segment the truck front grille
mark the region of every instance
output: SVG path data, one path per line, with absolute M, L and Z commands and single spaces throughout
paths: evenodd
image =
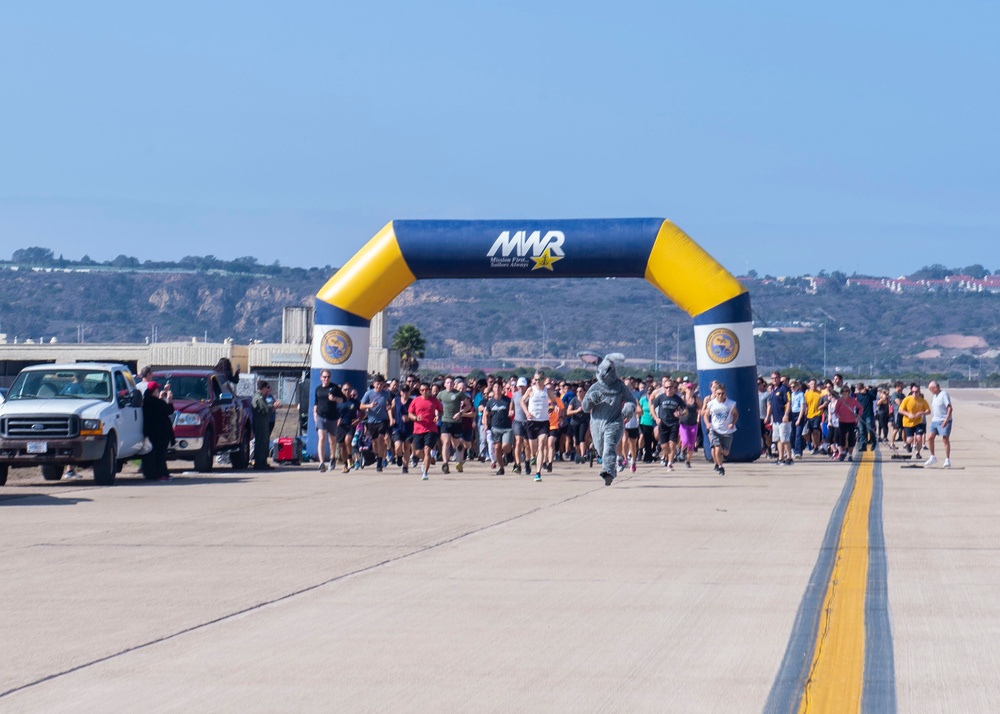
M 79 435 L 79 419 L 74 415 L 69 416 L 60 416 L 6 417 L 0 418 L 0 437 L 11 439 L 40 440 L 68 438 L 73 438 Z

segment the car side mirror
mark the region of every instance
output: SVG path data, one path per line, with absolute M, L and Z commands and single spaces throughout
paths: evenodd
M 130 405 L 137 408 L 141 407 L 143 403 L 143 393 L 138 390 L 134 390 L 131 392 Z

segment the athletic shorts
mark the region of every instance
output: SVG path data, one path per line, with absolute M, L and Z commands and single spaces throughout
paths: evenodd
M 497 443 L 509 446 L 513 444 L 513 430 L 509 428 L 504 429 L 494 428 L 491 431 L 494 443 Z
M 583 444 L 586 440 L 589 424 L 590 423 L 584 422 L 583 423 L 573 424 L 570 425 L 570 433 L 578 444 Z
M 733 434 L 720 434 L 714 430 L 710 430 L 710 443 L 712 447 L 721 447 L 723 451 L 727 452 L 730 450 L 733 440 Z
M 777 440 L 781 443 L 791 443 L 792 425 L 790 422 L 774 422 L 772 426 L 773 433 L 775 434 Z
M 528 435 L 527 422 L 523 421 L 514 421 L 512 427 L 512 433 L 514 437 L 527 437 Z
M 698 428 L 697 424 L 688 425 L 680 424 L 679 431 L 680 441 L 682 448 L 689 450 L 694 450 L 696 447 Z
M 394 429 L 392 437 L 394 442 L 405 442 L 412 439 L 413 434 L 412 430 L 413 426 L 411 422 L 405 429 Z
M 553 439 L 558 440 L 561 435 L 559 428 L 553 429 L 550 426 L 548 433 L 548 437 Z
M 337 437 L 339 423 L 337 419 L 332 418 L 316 417 L 316 429 L 326 431 Z
M 461 422 L 442 422 L 442 434 L 446 434 L 461 439 L 463 434 L 463 430 Z
M 814 431 L 821 431 L 822 427 L 822 415 L 805 419 L 805 424 L 804 433 L 810 433 Z
M 461 440 L 468 443 L 472 443 L 475 437 L 475 433 L 474 429 L 463 429 L 460 436 Z
M 640 434 L 640 429 L 637 427 L 633 428 L 626 428 L 625 431 L 627 438 L 632 439 L 638 439 Z
M 658 431 L 658 443 L 661 445 L 666 444 L 671 442 L 675 443 L 679 441 L 680 426 L 679 422 L 669 425 L 661 422 Z
M 946 426 L 942 421 L 932 421 L 929 429 L 929 433 L 944 436 L 950 436 L 950 435 L 952 429 L 953 421 L 949 420 Z
M 901 413 L 897 412 L 893 418 L 893 425 L 896 430 L 903 429 L 902 421 L 903 417 Z
M 922 423 L 912 427 L 904 427 L 904 433 L 907 438 L 911 438 L 915 436 L 921 436 L 926 434 L 926 424 Z
M 418 451 L 419 451 L 425 448 L 432 448 L 435 446 L 438 436 L 437 432 L 426 432 L 424 433 L 415 433 L 413 436 L 413 448 Z
M 372 421 L 365 424 L 368 433 L 372 438 L 376 438 L 387 435 L 389 432 L 389 421 Z
M 549 425 L 547 421 L 527 421 L 527 434 L 528 438 L 534 440 L 542 436 L 548 436 Z

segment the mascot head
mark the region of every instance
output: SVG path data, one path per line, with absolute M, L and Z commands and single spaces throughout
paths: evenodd
M 619 353 L 613 353 L 605 356 L 598 366 L 597 371 L 597 379 L 602 383 L 608 385 L 613 385 L 619 381 L 616 368 L 617 363 L 624 364 L 625 358 L 623 354 Z

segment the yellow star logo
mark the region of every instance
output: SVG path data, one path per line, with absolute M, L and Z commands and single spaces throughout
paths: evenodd
M 562 259 L 562 256 L 552 256 L 549 248 L 546 248 L 544 252 L 539 256 L 531 258 L 535 263 L 535 264 L 531 271 L 544 268 L 553 271 L 552 265 L 556 262 Z

